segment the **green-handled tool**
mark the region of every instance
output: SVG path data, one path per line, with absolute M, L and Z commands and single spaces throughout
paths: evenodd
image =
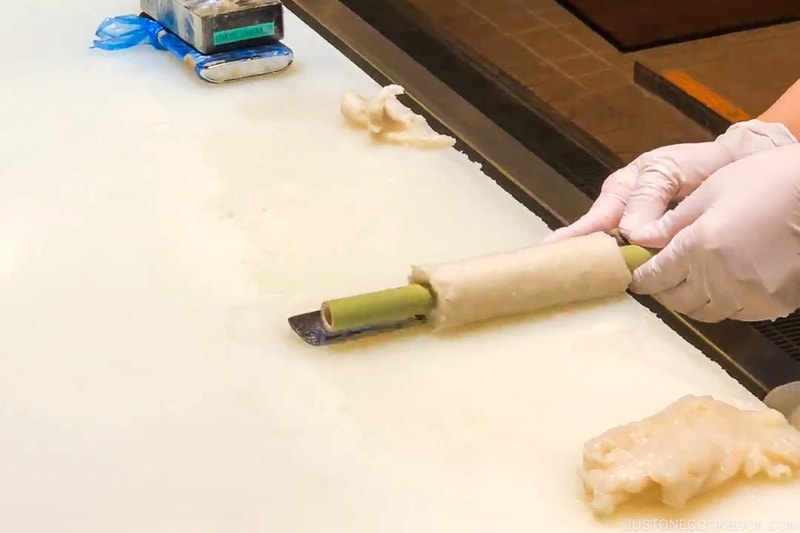
M 290 317 L 288 321 L 294 332 L 306 342 L 314 346 L 321 346 L 348 341 L 353 339 L 387 332 L 425 323 L 429 314 L 436 307 L 436 298 L 429 288 L 419 284 L 410 284 L 400 287 L 331 300 L 323 303 L 320 310 Z M 631 273 L 654 255 L 647 249 L 633 245 L 622 245 L 620 251 Z

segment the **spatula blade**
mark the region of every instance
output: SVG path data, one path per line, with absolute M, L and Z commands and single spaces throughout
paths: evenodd
M 320 310 L 289 317 L 288 322 L 294 332 L 307 343 L 313 346 L 323 346 L 350 341 L 369 336 L 381 334 L 423 324 L 428 320 L 422 315 L 401 321 L 332 332 L 328 331 L 324 326 Z

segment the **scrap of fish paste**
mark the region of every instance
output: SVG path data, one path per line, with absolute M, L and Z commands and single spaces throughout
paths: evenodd
M 579 472 L 593 512 L 598 515 L 611 515 L 620 505 L 637 495 L 654 490 L 666 505 L 679 508 L 696 496 L 717 488 L 739 476 L 750 478 L 762 473 L 771 479 L 788 479 L 800 465 L 800 431 L 792 427 L 780 412 L 773 410 L 746 411 L 707 396 L 684 396 L 658 413 L 642 420 L 614 428 L 585 443 L 582 463 Z
M 425 118 L 415 113 L 396 99 L 405 92 L 402 86 L 390 85 L 382 88 L 374 98 L 370 99 L 351 91 L 345 92 L 340 103 L 340 111 L 347 121 L 355 126 L 367 129 L 373 137 L 383 141 L 423 148 L 434 148 L 449 147 L 455 144 L 454 138 L 436 133 L 428 124 Z
M 343 96 L 340 103 L 340 110 L 345 119 L 352 124 L 359 127 L 365 128 L 369 128 L 369 120 L 367 114 L 367 110 L 368 102 L 366 98 L 351 91 L 346 91 Z

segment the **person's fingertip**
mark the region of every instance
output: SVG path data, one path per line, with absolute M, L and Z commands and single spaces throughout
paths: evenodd
M 667 212 L 657 220 L 643 225 L 635 225 L 629 220 L 625 220 L 626 230 L 623 234 L 630 243 L 652 248 L 663 248 L 674 241 L 679 234 L 688 231 L 689 227 L 701 217 L 709 202 L 708 195 L 701 190 L 697 190 L 671 210 Z
M 577 237 L 586 235 L 600 231 L 609 231 L 608 225 L 602 220 L 584 215 L 584 217 L 582 217 L 570 225 L 559 229 L 554 232 L 548 237 L 551 241 L 560 240 L 567 238 Z
M 787 417 L 788 423 L 797 429 L 800 429 L 800 405 Z
M 670 202 L 674 199 L 677 189 L 673 190 L 669 183 L 669 178 L 664 172 L 651 169 L 645 170 L 637 177 L 636 184 L 631 193 L 627 204 L 622 214 L 619 224 L 621 230 L 630 231 L 658 220 L 666 213 Z
M 633 271 L 632 276 L 632 280 L 629 286 L 629 289 L 636 294 L 652 294 L 652 281 L 657 278 L 657 266 L 653 264 L 654 262 L 652 258 L 651 260 Z
M 663 224 L 658 220 L 653 222 L 639 226 L 634 226 L 627 222 L 624 225 L 620 223 L 620 231 L 630 243 L 649 248 L 655 248 L 659 249 L 665 247 L 670 241 L 671 236 L 665 230 Z
M 686 268 L 680 261 L 676 262 L 671 249 L 663 250 L 639 267 L 633 271 L 629 288 L 633 293 L 645 295 L 655 295 L 671 289 L 680 283 L 686 276 Z
M 555 242 L 561 239 L 562 238 L 561 234 L 559 234 L 557 230 L 547 235 L 542 239 L 538 242 L 541 244 L 547 244 Z
M 567 238 L 572 237 L 575 232 L 573 226 L 567 226 L 558 228 L 547 235 L 540 241 L 543 244 L 563 240 Z

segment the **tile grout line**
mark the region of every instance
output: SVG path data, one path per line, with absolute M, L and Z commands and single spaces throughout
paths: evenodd
M 475 13 L 490 25 L 521 46 L 530 52 L 533 56 L 542 61 L 564 77 L 573 82 L 581 89 L 587 90 L 588 88 L 581 84 L 552 61 L 538 52 L 536 50 L 520 40 L 517 36 L 508 33 L 489 18 L 479 12 L 475 11 Z M 534 11 L 526 10 L 544 25 L 552 28 L 547 21 L 540 18 Z M 535 27 L 533 31 L 538 30 Z M 578 56 L 569 56 L 573 58 Z
M 580 89 L 588 90 L 588 87 L 563 70 L 556 62 L 542 55 L 533 48 L 522 42 L 518 38 L 514 37 L 517 42 L 530 51 L 537 57 L 545 62 L 549 66 L 566 78 L 575 83 Z M 528 9 L 527 11 L 546 27 L 557 31 L 562 35 L 566 36 L 548 21 L 542 18 L 534 11 Z M 579 54 L 574 56 L 570 56 L 561 59 L 570 59 L 575 57 L 579 57 L 585 54 Z M 585 49 L 587 48 L 580 43 L 574 42 L 581 48 Z
M 610 70 L 614 70 L 613 65 L 603 58 L 590 47 L 577 39 L 568 32 L 561 31 L 559 27 L 553 24 L 549 21 L 540 17 L 533 13 L 540 20 L 548 27 L 557 31 L 561 35 L 587 52 L 591 56 L 597 59 L 605 65 Z M 576 17 L 570 13 L 567 13 L 574 23 L 580 25 L 592 31 L 592 30 Z M 580 86 L 584 89 L 591 91 L 591 89 L 571 76 L 568 76 Z M 555 65 L 552 65 L 560 72 L 567 75 Z M 632 73 L 629 81 L 633 82 Z M 622 54 L 622 52 L 615 50 L 616 53 Z M 569 56 L 573 58 L 578 56 Z

